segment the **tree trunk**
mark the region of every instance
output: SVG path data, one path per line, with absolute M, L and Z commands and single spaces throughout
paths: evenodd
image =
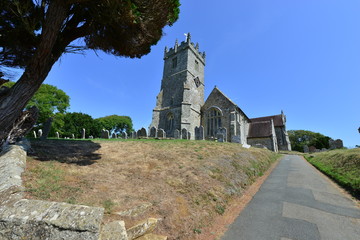
M 44 81 L 51 69 L 53 65 L 61 55 L 63 51 L 54 51 L 54 46 L 57 40 L 63 22 L 66 17 L 67 10 L 62 0 L 54 0 L 50 2 L 46 15 L 41 36 L 41 40 L 34 55 L 27 66 L 24 73 L 17 82 L 10 90 L 0 97 L 0 148 L 6 141 L 6 139 L 10 138 L 11 131 L 21 117 L 23 109 Z

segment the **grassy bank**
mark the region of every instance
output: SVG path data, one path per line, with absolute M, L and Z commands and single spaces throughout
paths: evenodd
M 32 141 L 33 154 L 28 157 L 26 172 L 23 176 L 28 198 L 58 201 L 104 207 L 106 211 L 105 221 L 124 220 L 128 228 L 135 223 L 148 217 L 162 218 L 157 233 L 169 236 L 168 240 L 175 239 L 194 239 L 204 233 L 204 229 L 212 223 L 214 218 L 225 213 L 231 200 L 242 195 L 245 189 L 267 170 L 279 155 L 264 149 L 244 149 L 238 144 L 203 141 L 167 140 L 86 141 L 54 140 L 46 141 Z
M 340 185 L 346 189 L 355 197 L 359 200 L 360 194 L 360 149 L 359 148 L 355 149 L 343 149 L 328 151 L 326 152 L 316 153 L 309 155 L 305 155 L 306 159 L 317 168 L 335 181 Z

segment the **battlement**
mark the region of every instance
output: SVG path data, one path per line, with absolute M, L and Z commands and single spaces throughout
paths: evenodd
M 195 43 L 191 42 L 191 36 L 189 32 L 187 35 L 186 33 L 186 41 L 182 41 L 179 46 L 178 40 L 177 39 L 173 48 L 168 49 L 168 47 L 165 47 L 164 54 L 164 59 L 166 59 L 174 55 L 178 52 L 187 48 L 190 48 L 199 59 L 205 64 L 205 56 L 206 58 L 205 51 L 200 53 L 199 49 L 199 45 L 198 43 L 194 44 Z

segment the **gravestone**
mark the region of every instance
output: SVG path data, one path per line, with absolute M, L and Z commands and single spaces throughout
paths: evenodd
M 227 133 L 227 129 L 224 127 L 220 128 L 218 128 L 217 132 L 216 136 L 217 135 L 218 142 L 225 142 L 228 140 L 226 139 Z
M 153 126 L 153 127 L 150 128 L 149 138 L 150 137 L 154 138 L 158 137 L 157 134 L 157 128 Z
M 204 130 L 203 126 L 199 126 L 201 127 L 195 127 L 195 140 L 204 140 Z
M 188 133 L 186 129 L 184 127 L 181 131 L 181 135 L 182 139 L 186 139 L 187 141 L 188 137 Z
M 75 139 L 75 135 L 73 133 L 71 138 L 74 139 Z
M 113 139 L 116 139 L 117 138 L 117 134 L 115 133 L 113 133 L 112 136 Z
M 128 139 L 128 137 L 127 132 L 123 132 L 122 135 L 123 140 L 124 139 Z
M 309 153 L 309 147 L 306 145 L 304 145 L 303 148 L 303 152 L 305 153 Z
M 90 134 L 89 139 L 93 139 L 93 136 L 91 135 Z
M 33 131 L 34 138 L 38 138 L 37 137 L 36 131 Z
M 147 132 L 145 128 L 141 128 L 138 132 L 138 137 L 145 137 L 146 139 L 147 135 Z
M 106 139 L 110 139 L 110 135 L 109 130 L 105 130 L 104 133 L 104 138 Z
M 181 135 L 180 137 L 180 131 L 177 129 L 175 129 L 174 132 L 174 138 L 176 139 L 180 139 Z
M 131 134 L 131 138 L 134 139 L 138 138 L 137 137 L 137 136 L 136 132 L 132 132 Z
M 309 148 L 309 152 L 312 152 L 310 153 L 316 152 L 316 147 L 314 146 L 310 146 Z
M 84 138 L 85 140 L 85 128 L 82 128 L 81 135 L 83 140 Z
M 60 138 L 59 133 L 60 132 L 56 132 L 55 134 L 57 139 L 59 139 Z
M 329 139 L 329 145 L 330 149 L 338 149 L 343 148 L 343 141 L 340 139 L 335 140 Z
M 166 138 L 166 134 L 164 130 L 160 128 L 161 129 L 158 129 L 157 133 L 157 137 L 160 138 Z
M 37 134 L 39 139 L 40 137 L 41 139 L 42 133 L 43 135 L 42 129 L 39 129 Z
M 191 138 L 191 133 L 189 131 L 187 134 L 187 139 L 190 140 Z

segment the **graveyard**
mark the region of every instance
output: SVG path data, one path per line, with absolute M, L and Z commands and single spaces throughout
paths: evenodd
M 240 197 L 248 187 L 267 170 L 280 155 L 268 150 L 255 148 L 245 149 L 234 143 L 224 143 L 208 141 L 168 140 L 152 139 L 104 139 L 82 140 L 63 139 L 31 140 L 32 151 L 27 158 L 27 165 L 26 170 L 22 177 L 26 188 L 26 198 L 72 203 L 105 208 L 103 223 L 119 220 L 125 221 L 126 227 L 130 227 L 136 223 L 146 218 L 155 218 L 159 221 L 154 233 L 167 236 L 171 239 L 206 239 L 206 235 L 213 231 L 207 230 L 212 227 L 216 229 L 217 225 L 213 223 L 216 218 L 225 216 L 232 201 Z

